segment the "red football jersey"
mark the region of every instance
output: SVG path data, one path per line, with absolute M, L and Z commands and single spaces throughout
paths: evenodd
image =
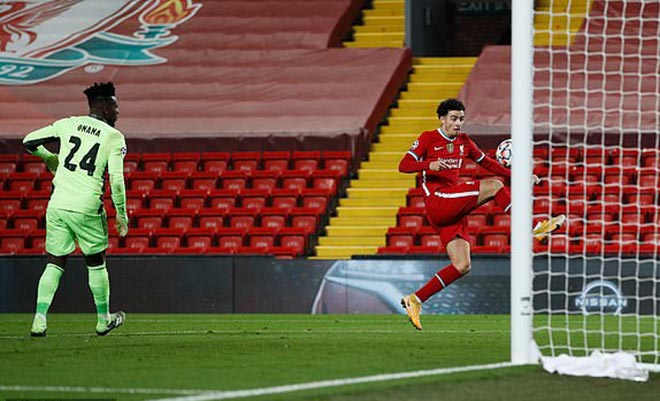
M 434 192 L 439 188 L 453 186 L 457 184 L 462 166 L 466 157 L 476 162 L 480 162 L 485 156 L 484 152 L 480 150 L 476 144 L 464 133 L 460 133 L 456 138 L 450 138 L 444 135 L 440 129 L 435 130 L 423 132 L 413 144 L 408 152 L 412 156 L 418 161 L 441 160 L 450 165 L 449 169 L 443 169 L 439 171 L 435 171 L 425 170 L 421 172 L 422 186 L 427 196 Z

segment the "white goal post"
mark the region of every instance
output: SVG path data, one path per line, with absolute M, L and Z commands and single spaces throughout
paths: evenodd
M 539 363 L 539 357 L 588 356 L 595 351 L 606 353 L 624 352 L 635 356 L 638 365 L 653 371 L 660 370 L 660 119 L 660 1 L 628 0 L 512 0 L 511 105 L 511 134 L 513 142 L 511 244 L 511 362 L 515 364 Z M 542 242 L 533 239 L 529 230 L 536 221 L 559 213 L 567 216 L 565 227 Z M 541 185 L 532 188 L 531 177 L 534 173 L 541 177 Z

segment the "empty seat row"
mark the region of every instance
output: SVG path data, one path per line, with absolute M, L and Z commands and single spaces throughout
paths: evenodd
M 174 171 L 188 172 L 203 171 L 218 173 L 227 170 L 273 170 L 282 171 L 291 169 L 296 170 L 312 170 L 323 169 L 336 171 L 345 176 L 351 167 L 351 153 L 346 151 L 277 151 L 273 152 L 265 151 L 263 152 L 186 152 L 164 153 L 130 153 L 126 155 L 124 163 L 126 172 L 141 171 L 155 172 Z M 45 165 L 40 158 L 27 154 L 0 155 L 0 178 L 18 172 L 42 173 L 46 171 Z

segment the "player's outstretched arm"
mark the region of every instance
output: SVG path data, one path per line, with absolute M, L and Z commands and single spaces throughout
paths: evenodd
M 23 143 L 26 151 L 44 160 L 48 169 L 54 174 L 57 169 L 59 163 L 58 159 L 58 155 L 51 152 L 43 145 L 58 140 L 58 137 L 56 131 L 52 125 L 48 126 L 32 132 L 24 138 Z
M 489 171 L 498 175 L 510 178 L 511 177 L 511 173 L 510 169 L 506 168 L 496 161 L 488 156 L 484 154 L 483 158 L 479 162 L 480 165 Z
M 111 189 L 111 194 L 116 213 L 117 230 L 120 236 L 125 236 L 128 232 L 128 219 L 126 207 L 126 195 L 123 168 L 123 159 L 125 152 L 125 145 L 122 137 L 120 138 L 112 150 L 108 160 L 108 171 Z
M 401 161 L 398 168 L 400 172 L 405 173 L 414 173 L 426 170 L 428 170 L 430 165 L 431 161 L 419 161 L 409 152 L 404 155 Z

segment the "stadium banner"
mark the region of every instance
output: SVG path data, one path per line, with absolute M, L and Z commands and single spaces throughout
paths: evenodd
M 645 315 L 655 315 L 660 308 L 660 302 L 657 296 L 660 291 L 660 260 L 635 260 L 604 259 L 600 257 L 563 257 L 553 254 L 552 258 L 542 257 L 535 257 L 535 275 L 533 286 L 534 293 L 543 295 L 534 297 L 534 310 L 541 312 L 551 310 L 566 310 L 571 313 L 614 315 L 628 314 Z
M 111 302 L 113 307 L 133 312 L 156 313 L 300 313 L 323 314 L 380 314 L 403 313 L 398 301 L 402 296 L 416 290 L 449 262 L 444 259 L 360 259 L 335 261 L 329 260 L 280 260 L 269 257 L 167 256 L 123 256 L 109 258 L 108 266 L 111 282 Z M 649 314 L 660 307 L 651 295 L 660 292 L 658 261 L 640 262 L 632 260 L 621 264 L 597 258 L 560 258 L 553 254 L 551 266 L 553 273 L 569 270 L 574 278 L 566 281 L 558 275 L 539 275 L 534 282 L 535 293 L 550 285 L 552 297 L 534 297 L 535 310 L 545 310 L 548 302 L 566 305 L 571 312 L 612 314 L 631 313 Z M 424 314 L 508 314 L 510 309 L 509 258 L 503 257 L 475 256 L 473 260 L 471 273 L 427 301 L 424 306 Z M 0 262 L 0 313 L 29 313 L 33 311 L 38 281 L 45 264 L 45 257 L 1 257 Z M 87 284 L 87 273 L 82 257 L 70 258 L 52 307 L 53 312 L 94 313 L 93 300 Z M 548 271 L 548 257 L 537 257 L 534 262 L 536 271 Z M 589 278 L 606 272 L 606 280 Z

